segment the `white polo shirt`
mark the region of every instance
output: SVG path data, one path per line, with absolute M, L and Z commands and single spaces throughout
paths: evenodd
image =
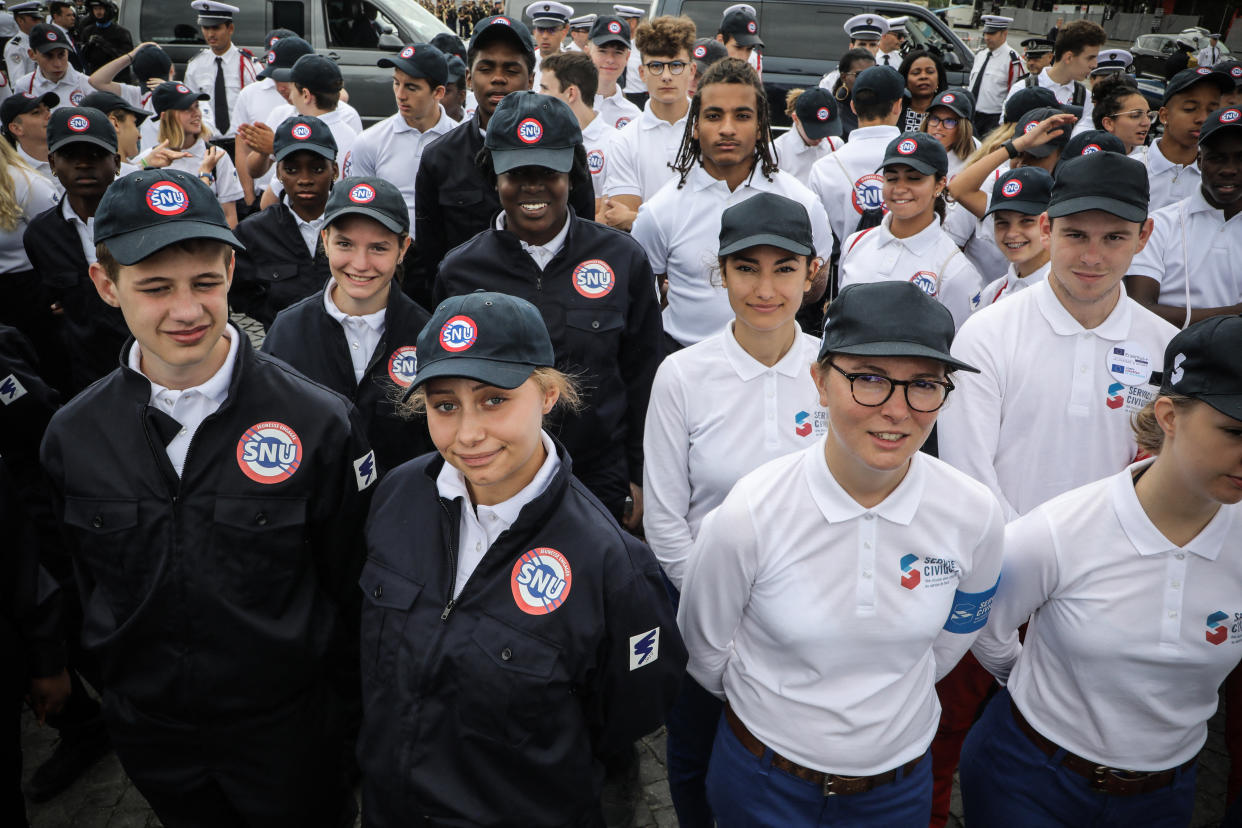
M 855 230 L 864 210 L 883 206 L 882 188 L 883 176 L 879 170 L 887 145 L 900 134 L 895 126 L 858 127 L 851 132 L 845 146 L 816 162 L 812 169 L 808 186 L 819 198 L 826 212 L 834 237 L 843 242 Z
M 1004 572 L 988 625 L 973 647 L 980 662 L 1008 685 L 1014 702 L 1037 731 L 1073 753 L 1107 766 L 1139 771 L 1165 770 L 1191 760 L 1205 744 L 1208 719 L 1217 711 L 1219 686 L 1242 658 L 1242 562 L 1236 554 L 1242 530 L 1242 504 L 1224 505 L 1192 541 L 1180 548 L 1169 541 L 1151 521 L 1137 498 L 1132 474 L 1150 465 L 1150 459 L 1058 497 L 1006 527 Z M 1018 642 L 1018 627 L 1033 615 L 1023 645 Z
M 1033 285 L 1046 280 L 1051 266 L 1049 262 L 1026 277 L 1019 276 L 1015 266 L 1010 264 L 1005 276 L 991 282 L 977 293 L 971 300 L 971 310 L 974 312 L 991 305 L 1003 298 L 1014 294 Z
M 610 124 L 619 130 L 642 113 L 636 106 L 626 98 L 619 84 L 613 95 L 606 98 L 600 94 L 596 93 L 593 104 L 593 109 Z
M 19 143 L 15 147 L 16 155 L 44 179 L 53 189 L 57 198 L 64 194 L 63 186 L 51 170 L 50 161 L 46 160 L 41 161 L 28 154 Z
M 672 124 L 652 114 L 649 99 L 639 116 L 619 130 L 612 144 L 612 157 L 605 186 L 606 196 L 628 195 L 637 196 L 644 201 L 649 200 L 668 181 L 678 176 L 670 165 L 675 161 L 683 137 L 688 113 Z
M 996 501 L 985 488 L 935 458 L 916 452 L 904 479 L 882 503 L 867 510 L 847 494 L 827 468 L 823 438 L 802 451 L 769 462 L 743 478 L 703 522 L 692 552 L 682 592 L 678 621 L 689 652 L 688 672 L 709 692 L 725 697 L 749 730 L 774 751 L 802 765 L 844 775 L 874 775 L 924 755 L 935 734 L 941 712 L 933 684 L 956 664 L 978 634 L 973 624 L 952 625 L 951 616 L 982 624 L 1002 565 L 1003 519 Z
M 1199 191 L 1201 183 L 1201 174 L 1196 161 L 1188 165 L 1179 165 L 1167 159 L 1160 149 L 1162 139 L 1145 148 L 1143 160 L 1147 168 L 1150 188 L 1149 205 L 1149 214 L 1175 203 Z
M 0 229 L 0 274 L 10 274 L 31 269 L 31 263 L 25 251 L 23 238 L 30 219 L 56 205 L 57 193 L 45 177 L 14 165 L 8 165 L 8 173 L 13 183 L 13 199 L 21 208 L 21 214 L 13 230 Z
M 897 238 L 891 233 L 892 213 L 884 214 L 880 225 L 854 233 L 842 243 L 839 264 L 839 284 L 841 289 L 853 284 L 887 281 L 909 281 L 946 306 L 953 315 L 955 327 L 960 327 L 971 312 L 971 299 L 983 284 L 979 273 L 943 229 L 938 218 L 921 231 L 907 238 Z
M 827 136 L 818 144 L 813 146 L 805 143 L 795 127 L 791 126 L 788 130 L 774 140 L 772 145 L 779 168 L 801 181 L 809 181 L 812 166 L 818 161 L 845 145 L 845 141 L 839 137 Z
M 1159 304 L 1185 307 L 1187 300 L 1187 267 L 1194 275 L 1189 286 L 1189 299 L 1191 308 L 1226 307 L 1242 302 L 1242 214 L 1236 215 L 1226 222 L 1223 211 L 1207 203 L 1200 188 L 1187 198 L 1156 212 L 1153 216 L 1153 232 L 1145 248 L 1134 257 L 1128 274 L 1151 277 L 1160 284 Z
M 1049 75 L 1049 67 L 1045 67 L 1036 78 L 1038 86 L 1052 90 L 1059 104 L 1072 104 L 1075 90 L 1075 80 L 1060 84 L 1053 81 Z M 1075 125 L 1072 133 L 1078 133 L 1093 128 L 1092 110 L 1093 106 L 1090 89 L 1086 89 L 1085 97 L 1080 105 L 1084 108 L 1082 113 Z M 1017 91 L 1025 87 L 1025 82 L 1013 84 L 1005 98 L 1006 101 L 1015 95 Z
M 335 281 L 329 278 L 323 294 L 323 304 L 328 315 L 341 325 L 346 339 L 350 347 L 350 357 L 356 383 L 361 383 L 373 353 L 385 330 L 387 308 L 365 315 L 349 315 L 340 309 L 332 297 Z
M 223 153 L 214 169 L 215 180 L 211 187 L 221 204 L 235 201 L 242 198 L 243 192 L 232 161 L 227 153 Z M 197 177 L 208 146 L 201 138 L 182 151 L 189 153 L 190 157 L 174 159 L 166 169 L 178 169 Z M 148 153 L 144 151 L 133 162 L 138 163 Z
M 264 123 L 273 110 L 289 103 L 278 91 L 274 80 L 266 77 L 246 86 L 238 93 L 234 108 L 233 117 L 237 119 L 237 123 L 246 123 L 251 124 Z
M 95 91 L 88 81 L 88 77 L 71 66 L 67 66 L 65 73 L 59 81 L 53 81 L 44 76 L 41 69 L 37 68 L 13 82 L 12 88 L 15 93 L 25 92 L 38 97 L 50 92 L 57 94 L 59 101 L 58 106 L 79 106 L 85 96 Z
M 1177 329 L 1126 296 L 1123 285 L 1116 306 L 1102 324 L 1088 331 L 1069 314 L 1051 289 L 1050 277 L 970 317 L 958 333 L 951 348 L 953 356 L 980 369 L 982 373 L 955 372 L 953 380 L 957 388 L 938 416 L 939 457 L 989 486 L 1000 500 L 1008 519 L 1024 514 L 1055 495 L 1116 472 L 1134 460 L 1138 450 L 1130 424 L 1131 416 L 1153 399 L 1158 388 L 1148 382 L 1151 373 L 1160 370 L 1166 345 Z
M 439 105 L 439 120 L 424 133 L 408 125 L 399 112 L 361 132 L 347 157 L 342 155 L 342 176 L 379 176 L 395 184 L 401 191 L 406 203 L 410 221 L 410 236 L 414 237 L 414 222 L 415 180 L 424 150 L 432 142 L 458 125 Z
M 612 147 L 619 132 L 602 117 L 598 115 L 582 130 L 582 139 L 592 180 L 595 198 L 602 198 L 605 192 L 606 180 L 610 170 L 613 152 Z
M 768 461 L 818 442 L 827 428 L 827 415 L 810 374 L 821 341 L 800 331 L 789 350 L 774 366 L 763 365 L 743 349 L 732 332 L 735 321 L 713 336 L 667 357 L 659 367 L 651 391 L 644 433 L 644 527 L 646 539 L 670 580 L 680 590 L 694 538 L 705 515 L 720 504 L 741 477 Z
M 61 198 L 61 213 L 66 222 L 73 226 L 77 234 L 78 240 L 86 261 L 88 265 L 97 262 L 97 252 L 93 237 L 94 225 L 94 215 L 84 220 L 79 217 L 71 205 L 69 197 Z
M 817 256 L 826 257 L 831 253 L 832 242 L 823 208 L 808 189 L 787 173 L 777 171 L 770 182 L 757 165 L 748 179 L 731 192 L 725 181 L 713 178 L 699 164 L 690 171 L 685 186 L 678 189 L 675 178 L 642 205 L 632 227 L 632 236 L 645 249 L 654 274 L 666 274 L 669 281 L 668 306 L 663 313 L 664 331 L 684 345 L 694 344 L 716 333 L 734 317 L 724 287 L 713 283 L 712 274 L 717 267 L 721 215 L 726 208 L 743 201 L 759 192 L 772 192 L 798 201 L 808 209 Z

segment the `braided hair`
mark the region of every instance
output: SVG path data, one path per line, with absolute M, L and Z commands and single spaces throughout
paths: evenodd
M 701 146 L 694 134 L 699 119 L 703 89 L 713 84 L 725 83 L 751 86 L 755 90 L 758 132 L 754 155 L 764 177 L 770 180 L 779 169 L 771 151 L 771 119 L 765 91 L 756 71 L 745 62 L 734 58 L 725 58 L 711 65 L 704 74 L 691 101 L 682 140 L 675 161 L 669 166 L 679 173 L 678 189 L 683 187 L 691 170 L 701 163 Z

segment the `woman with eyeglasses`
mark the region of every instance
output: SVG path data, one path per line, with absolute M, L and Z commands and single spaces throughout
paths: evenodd
M 852 90 L 854 82 L 860 72 L 875 65 L 875 56 L 865 48 L 855 48 L 844 53 L 839 62 L 838 67 L 839 74 L 832 86 L 832 93 L 840 103 L 840 117 L 842 124 L 841 133 L 842 137 L 848 139 L 849 134 L 858 127 L 858 118 L 852 107 Z
M 962 755 L 961 784 L 968 825 L 1179 828 L 1192 822 L 1197 758 L 1208 735 L 1207 723 L 1217 710 L 1219 687 L 1242 658 L 1242 562 L 1237 553 L 1242 527 L 1242 317 L 1219 316 L 1199 321 L 1174 336 L 1165 349 L 1161 389 L 1131 423 L 1140 449 L 1150 456 L 1110 476 L 1051 499 L 1006 526 L 1004 571 L 993 614 L 973 650 L 980 662 L 1005 684 L 967 737 Z M 1017 627 L 1032 618 L 1021 644 Z
M 981 143 L 975 138 L 972 121 L 974 116 L 974 101 L 968 90 L 961 88 L 950 88 L 936 95 L 918 131 L 930 134 L 944 146 L 948 155 L 948 178 L 952 178 L 961 170 L 972 153 Z
M 947 309 L 906 281 L 847 286 L 828 307 L 822 344 L 810 371 L 828 415 L 827 433 L 812 446 L 767 463 L 741 479 L 700 527 L 683 583 L 679 621 L 690 655 L 689 672 L 699 684 L 725 702 L 707 777 L 708 796 L 720 827 L 851 825 L 927 826 L 931 809 L 932 777 L 929 750 L 941 713 L 933 685 L 958 662 L 987 620 L 1002 561 L 1003 517 L 994 496 L 977 482 L 920 450 L 953 386 L 951 372 L 977 370 L 950 357 L 954 323 Z
M 928 51 L 919 49 L 907 53 L 898 70 L 905 80 L 910 97 L 904 101 L 901 113 L 897 125 L 903 132 L 918 131 L 936 95 L 947 88 L 947 72 L 941 59 Z
M 1118 74 L 1099 79 L 1092 85 L 1092 118 L 1095 128 L 1106 131 L 1116 136 L 1125 146 L 1126 153 L 1143 161 L 1147 140 L 1151 127 L 1151 114 L 1147 100 L 1130 77 Z

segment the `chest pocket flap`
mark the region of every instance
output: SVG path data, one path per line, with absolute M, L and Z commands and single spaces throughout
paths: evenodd
M 264 281 L 271 282 L 275 282 L 284 281 L 296 277 L 299 272 L 298 264 L 292 263 L 268 263 L 258 267 L 257 272 L 259 278 Z
M 588 332 L 604 333 L 620 330 L 624 325 L 623 315 L 619 311 L 607 309 L 578 308 L 566 310 L 566 322 L 569 327 Z
M 423 586 L 369 557 L 364 566 L 359 582 L 360 587 L 369 603 L 380 608 L 402 611 L 409 611 Z
M 441 206 L 464 208 L 481 203 L 483 199 L 483 193 L 476 187 L 457 187 L 455 188 L 444 188 L 439 191 L 439 202 Z
M 284 529 L 304 525 L 306 517 L 306 500 L 299 498 L 280 499 L 233 496 L 217 496 L 215 505 L 214 518 L 217 523 L 236 528 L 259 531 Z
M 545 679 L 551 675 L 560 653 L 559 648 L 551 643 L 516 629 L 490 616 L 484 615 L 480 619 L 472 635 L 472 640 L 496 665 L 504 669 Z
M 97 499 L 70 497 L 65 500 L 65 522 L 74 527 L 98 534 L 104 534 L 131 529 L 138 523 L 138 504 L 136 499 Z

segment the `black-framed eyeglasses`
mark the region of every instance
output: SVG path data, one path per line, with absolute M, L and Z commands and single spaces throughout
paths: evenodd
M 943 125 L 947 129 L 955 129 L 960 120 L 956 117 L 941 118 L 933 115 L 929 115 L 925 117 L 929 126 Z
M 647 70 L 654 75 L 658 76 L 661 75 L 667 66 L 672 75 L 676 76 L 681 74 L 689 64 L 686 61 L 676 60 L 674 61 L 649 61 L 644 64 Z
M 858 404 L 868 407 L 879 407 L 889 400 L 897 386 L 902 386 L 907 404 L 910 409 L 922 413 L 931 413 L 940 409 L 955 386 L 948 380 L 915 379 L 911 380 L 895 380 L 885 376 L 865 373 L 848 373 L 834 363 L 829 363 L 831 367 L 841 374 L 850 382 L 852 396 Z

